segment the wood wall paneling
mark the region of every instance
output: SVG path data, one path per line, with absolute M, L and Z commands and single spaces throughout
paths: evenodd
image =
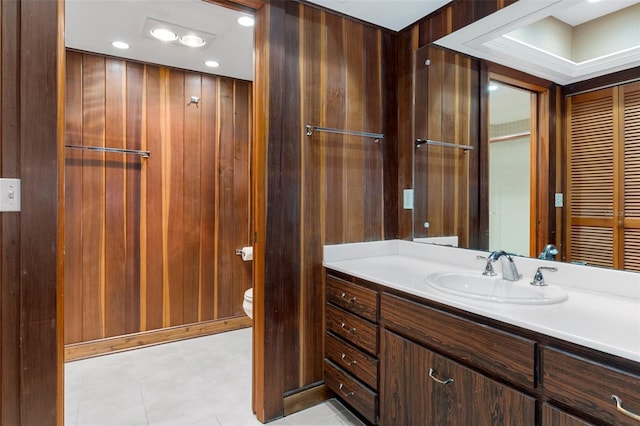
M 62 254 L 58 249 L 59 236 L 64 229 L 58 215 L 59 184 L 60 122 L 64 108 L 60 103 L 63 88 L 61 60 L 64 55 L 60 29 L 63 4 L 57 1 L 38 2 L 13 1 L 0 3 L 0 86 L 1 90 L 0 113 L 0 159 L 1 177 L 21 179 L 21 212 L 1 212 L 0 245 L 2 260 L 0 272 L 0 423 L 10 425 L 53 425 L 62 420 L 61 390 L 62 386 L 61 332 L 58 327 L 62 320 L 58 303 L 63 301 L 56 281 L 62 276 Z
M 322 330 L 314 326 L 323 321 L 323 311 L 312 308 L 315 303 L 324 299 L 323 285 L 317 285 L 317 277 L 322 275 L 322 267 L 316 260 L 322 257 L 323 225 L 323 218 L 321 214 L 327 192 L 324 186 L 324 148 L 322 144 L 312 143 L 306 135 L 299 137 L 302 169 L 306 171 L 302 176 L 301 194 L 306 201 L 301 210 L 301 231 L 300 240 L 313 239 L 313 244 L 307 244 L 307 249 L 301 253 L 300 267 L 301 285 L 301 306 L 299 318 L 303 330 L 312 330 L 302 334 L 300 343 L 301 365 L 311 366 L 301 370 L 300 379 L 301 383 L 311 383 L 322 375 L 322 353 L 314 349 L 319 341 L 323 339 Z M 319 116 L 323 111 L 323 98 L 317 95 L 317 91 L 326 84 L 322 72 L 317 72 L 323 55 L 323 41 L 326 37 L 323 21 L 324 15 L 317 8 L 302 8 L 303 36 L 301 50 L 304 54 L 303 61 L 311 66 L 304 67 L 301 83 L 301 103 L 306 114 L 300 116 L 300 125 L 305 126 L 308 120 Z
M 418 232 L 424 232 L 419 209 L 429 206 L 437 211 L 429 212 L 431 225 L 437 228 L 455 223 L 452 233 L 460 234 L 469 233 L 463 238 L 472 247 L 482 247 L 488 245 L 486 230 L 488 223 L 483 207 L 486 203 L 486 180 L 483 176 L 483 165 L 487 160 L 483 146 L 483 111 L 487 96 L 479 90 L 483 83 L 483 66 L 486 74 L 487 63 L 451 52 L 435 54 L 436 60 L 440 54 L 451 64 L 446 69 L 467 69 L 456 74 L 436 68 L 431 77 L 439 82 L 431 85 L 434 93 L 427 91 L 423 95 L 431 96 L 422 100 L 416 97 L 416 111 L 425 111 L 427 101 L 430 107 L 429 121 L 424 121 L 416 116 L 415 122 L 407 117 L 413 112 L 412 98 L 416 82 L 413 78 L 414 63 L 412 59 L 415 52 L 422 48 L 426 48 L 437 39 L 511 4 L 514 0 L 488 0 L 470 2 L 462 0 L 456 0 L 399 33 L 397 38 L 398 70 L 398 95 L 399 175 L 398 190 L 409 188 L 414 169 L 413 139 L 422 137 L 417 132 L 428 130 L 430 139 L 435 140 L 442 132 L 449 133 L 457 141 L 475 146 L 476 150 L 467 154 L 469 163 L 453 162 L 453 169 L 456 175 L 465 167 L 470 178 L 466 189 L 461 179 L 454 180 L 453 186 L 461 185 L 456 202 L 449 198 L 454 214 L 444 216 L 434 205 L 441 205 L 441 199 L 451 186 L 437 179 L 445 172 L 441 163 L 431 165 L 430 176 L 435 179 L 433 192 L 430 185 L 429 197 L 436 196 L 437 202 L 421 200 L 419 192 L 414 193 L 415 208 L 413 218 L 410 212 L 403 209 L 400 198 L 398 204 L 398 229 L 400 238 L 411 238 L 415 224 Z M 454 96 L 442 99 L 437 92 L 440 83 L 450 85 L 441 92 Z M 426 154 L 419 154 L 415 161 L 426 161 Z M 429 152 L 442 152 L 443 148 L 429 147 Z M 412 141 L 410 147 L 404 140 L 410 137 Z M 454 220 L 464 216 L 467 220 Z M 466 192 L 467 200 L 461 196 Z M 412 132 L 414 124 L 417 133 Z
M 267 125 L 255 137 L 267 142 L 267 199 L 261 207 L 266 215 L 266 226 L 257 228 L 258 235 L 265 235 L 264 262 L 264 340 L 257 343 L 256 353 L 264 352 L 264 359 L 258 361 L 257 369 L 262 376 L 256 380 L 258 418 L 265 421 L 281 416 L 284 411 L 283 397 L 322 381 L 322 245 L 327 244 L 396 238 L 397 232 L 397 151 L 395 127 L 387 139 L 385 118 L 396 114 L 395 81 L 384 80 L 388 58 L 394 59 L 395 35 L 297 2 L 273 1 L 263 8 L 268 44 L 267 73 L 257 73 L 256 85 L 268 85 L 266 105 Z M 377 145 L 372 139 L 318 132 L 306 137 L 305 124 L 342 129 L 385 133 L 385 139 Z M 394 203 L 385 207 L 385 197 Z M 391 68 L 388 75 L 395 76 L 395 68 Z M 385 105 L 389 97 L 392 105 Z
M 415 137 L 478 147 L 478 111 L 479 107 L 478 64 L 474 59 L 432 46 L 425 46 L 416 51 L 415 68 Z M 479 156 L 474 150 L 467 151 L 434 145 L 423 145 L 414 152 L 414 233 L 414 237 L 444 236 L 457 236 L 461 245 L 466 247 L 475 236 L 476 230 L 470 227 L 474 210 L 471 206 L 477 205 L 477 193 L 469 191 L 473 179 L 471 173 L 476 170 Z M 428 228 L 423 227 L 425 222 L 429 224 Z
M 78 343 L 207 321 L 242 316 L 243 293 L 251 284 L 251 266 L 235 254 L 235 248 L 251 245 L 249 224 L 250 194 L 251 83 L 84 53 L 69 51 L 67 55 L 67 105 L 66 126 L 67 144 L 150 150 L 150 158 L 67 149 L 65 153 L 66 259 L 66 344 Z M 200 104 L 189 102 L 192 96 L 200 97 Z
M 381 103 L 382 111 L 381 120 L 384 124 L 385 136 L 382 147 L 383 151 L 382 156 L 383 179 L 384 196 L 383 200 L 384 216 L 384 234 L 386 239 L 400 238 L 398 201 L 400 192 L 398 191 L 400 178 L 399 173 L 399 157 L 401 153 L 400 144 L 411 145 L 410 140 L 399 139 L 399 101 L 400 97 L 398 63 L 399 57 L 397 47 L 398 35 L 384 32 L 380 35 L 382 44 L 381 73 L 382 78 L 381 85 L 385 100 Z
M 413 30 L 401 32 L 396 41 L 398 86 L 397 91 L 397 150 L 398 172 L 398 194 L 402 194 L 402 190 L 413 188 L 414 154 L 414 141 L 417 136 L 414 131 L 414 105 L 413 101 L 414 73 L 414 51 L 417 50 L 418 38 L 417 25 Z M 397 207 L 398 237 L 402 239 L 410 239 L 413 235 L 413 210 L 404 209 L 402 198 L 398 196 Z M 414 207 L 417 201 L 414 194 Z
M 21 384 L 20 322 L 21 308 L 19 301 L 20 285 L 20 216 L 16 214 L 0 214 L 2 222 L 0 232 L 2 253 L 0 297 L 0 331 L 1 335 L 0 356 L 0 375 L 2 379 L 0 386 L 0 424 L 20 424 Z M 2 91 L 0 120 L 1 124 L 1 146 L 0 157 L 3 176 L 20 176 L 21 165 L 20 160 L 20 99 L 21 91 L 19 83 L 20 37 L 19 2 L 0 2 L 1 60 L 0 87 Z

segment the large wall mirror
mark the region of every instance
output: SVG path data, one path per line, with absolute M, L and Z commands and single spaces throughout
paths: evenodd
M 413 237 L 415 241 L 487 250 L 502 250 L 522 256 L 536 256 L 539 249 L 549 243 L 539 234 L 546 234 L 543 229 L 549 219 L 540 217 L 539 211 L 545 211 L 539 190 L 541 178 L 548 174 L 548 161 L 540 159 L 540 152 L 548 151 L 548 146 L 541 141 L 540 120 L 547 113 L 539 107 L 541 89 L 490 72 L 486 82 L 481 82 L 478 61 L 435 46 L 426 46 L 416 51 L 415 59 L 414 130 L 415 134 L 414 173 Z
M 518 1 L 470 25 L 461 28 L 416 51 L 414 80 L 415 100 L 414 130 L 416 139 L 437 139 L 474 148 L 465 150 L 439 148 L 417 149 L 414 158 L 414 239 L 486 250 L 500 249 L 526 256 L 538 256 L 550 242 L 559 249 L 558 260 L 640 272 L 640 224 L 637 206 L 640 183 L 638 177 L 638 125 L 640 118 L 640 83 L 634 70 L 640 66 L 637 40 L 633 36 L 640 7 L 639 0 L 591 3 L 584 0 L 555 0 L 550 2 Z M 471 70 L 463 72 L 472 56 Z

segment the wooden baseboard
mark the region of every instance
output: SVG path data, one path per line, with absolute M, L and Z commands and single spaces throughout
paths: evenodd
M 318 382 L 318 383 L 291 394 L 285 395 L 284 400 L 284 416 L 286 416 L 305 409 L 316 405 L 335 396 L 331 390 L 322 382 Z
M 246 316 L 241 317 L 209 321 L 138 333 L 79 343 L 66 345 L 64 351 L 64 358 L 65 362 L 77 360 L 149 346 L 229 331 L 245 328 L 252 326 L 252 319 Z

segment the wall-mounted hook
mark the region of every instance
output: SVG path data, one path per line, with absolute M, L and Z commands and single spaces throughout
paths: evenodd
M 190 101 L 188 104 L 188 105 L 192 103 L 196 104 L 197 107 L 200 101 L 200 98 L 196 96 L 191 96 Z

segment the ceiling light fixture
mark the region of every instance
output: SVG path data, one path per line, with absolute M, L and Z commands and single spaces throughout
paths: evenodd
M 205 46 L 210 46 L 215 41 L 216 35 L 199 29 L 182 26 L 178 24 L 159 20 L 151 17 L 147 17 L 143 26 L 142 35 L 146 38 L 152 38 L 157 39 L 169 44 L 194 48 L 199 48 Z
M 237 19 L 238 24 L 245 27 L 253 27 L 255 22 L 254 18 L 249 16 L 242 16 Z
M 498 90 L 499 86 L 495 84 L 491 84 L 488 86 L 488 90 L 490 91 L 494 91 Z
M 220 64 L 216 61 L 212 60 L 209 60 L 205 62 L 205 64 L 206 66 L 214 68 L 219 67 Z
M 196 35 L 192 34 L 188 34 L 181 37 L 180 38 L 180 42 L 185 45 L 189 47 L 193 47 L 195 48 L 200 47 L 205 45 L 205 40 L 202 38 Z
M 159 40 L 167 42 L 174 41 L 178 38 L 178 35 L 174 32 L 164 28 L 155 28 L 150 31 L 150 32 L 153 37 Z
M 113 43 L 112 41 L 112 46 L 119 49 L 129 49 L 130 47 L 131 46 L 127 43 L 122 41 L 114 41 Z

